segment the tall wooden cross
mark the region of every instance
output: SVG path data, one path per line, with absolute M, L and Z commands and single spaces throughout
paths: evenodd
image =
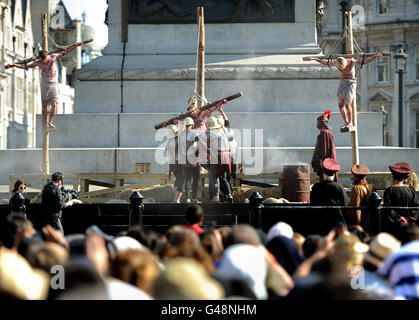
M 352 12 L 345 12 L 346 28 L 345 32 L 346 40 L 346 54 L 339 54 L 335 55 L 323 56 L 303 57 L 303 61 L 309 61 L 313 58 L 322 59 L 335 59 L 339 57 L 350 58 L 363 58 L 375 56 L 378 53 L 366 53 L 354 54 L 354 44 L 352 24 Z M 350 132 L 351 136 L 352 154 L 352 164 L 354 165 L 359 164 L 359 150 L 358 141 L 357 118 L 357 114 L 356 93 L 353 98 L 352 107 L 352 122 L 353 126 L 349 128 L 341 129 L 342 132 Z M 384 53 L 380 53 L 384 56 L 391 56 L 391 52 L 386 52 Z
M 197 75 L 197 92 L 199 97 L 197 106 L 200 108 L 204 106 L 205 102 L 201 99 L 205 96 L 205 36 L 204 13 L 204 7 L 197 7 L 197 18 L 199 34 L 198 39 Z
M 41 170 L 43 174 L 50 174 L 49 153 L 49 131 L 47 129 L 48 118 L 46 123 L 43 118 L 42 125 L 42 157 Z M 41 17 L 42 33 L 42 50 L 48 51 L 48 21 L 47 14 L 43 13 Z

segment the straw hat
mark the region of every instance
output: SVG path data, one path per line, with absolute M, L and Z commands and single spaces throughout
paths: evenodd
M 154 294 L 157 299 L 166 300 L 180 299 L 183 300 L 216 300 L 223 299 L 225 295 L 224 290 L 220 283 L 210 277 L 202 265 L 195 260 L 190 258 L 179 257 L 168 260 L 165 264 L 165 269 L 157 279 L 155 283 Z
M 42 300 L 47 298 L 50 285 L 50 279 L 47 273 L 41 270 L 33 269 L 23 257 L 16 253 L 4 247 L 0 247 L 0 291 L 4 292 L 19 299 L 32 300 Z
M 401 242 L 395 238 L 395 237 L 388 233 L 383 232 L 374 237 L 370 244 L 370 249 L 365 255 L 365 260 L 370 263 L 374 265 L 378 268 L 389 255 L 399 250 L 401 246 Z
M 354 265 L 360 265 L 363 263 L 364 255 L 368 250 L 369 246 L 361 242 L 357 236 L 349 233 L 344 233 L 337 239 L 334 248 L 335 255 L 339 260 L 340 262 L 344 262 L 349 270 Z
M 218 115 L 217 117 L 217 121 L 219 122 L 221 128 L 225 126 L 225 121 L 222 115 Z

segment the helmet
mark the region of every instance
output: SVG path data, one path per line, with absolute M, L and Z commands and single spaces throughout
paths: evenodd
M 183 120 L 185 121 L 185 126 L 194 125 L 194 121 L 191 117 L 187 117 Z
M 178 134 L 178 127 L 175 125 L 172 124 L 166 127 L 169 133 L 169 136 L 172 138 L 177 136 Z
M 208 129 L 216 129 L 220 128 L 220 124 L 215 117 L 212 116 L 207 119 L 207 125 Z
M 225 121 L 223 117 L 221 116 L 223 115 L 218 115 L 217 118 L 218 123 L 220 124 L 220 127 L 224 127 L 225 125 Z
M 338 57 L 336 60 L 336 64 L 337 68 L 341 69 L 339 70 L 344 70 L 347 66 L 348 64 L 347 59 L 346 59 L 343 57 Z

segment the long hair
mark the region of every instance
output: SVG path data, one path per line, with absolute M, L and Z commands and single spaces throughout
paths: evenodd
M 26 186 L 26 183 L 22 180 L 17 180 L 14 185 L 14 187 L 12 191 L 12 193 L 16 193 L 19 189 L 20 185 L 22 184 Z

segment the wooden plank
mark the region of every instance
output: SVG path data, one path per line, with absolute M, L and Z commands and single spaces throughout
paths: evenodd
M 307 57 L 303 57 L 303 61 L 308 61 L 311 59 L 309 58 L 326 59 L 335 59 L 339 57 L 350 58 L 354 58 L 371 57 L 376 55 L 378 53 L 372 53 L 356 54 L 348 53 L 346 54 L 335 54 L 327 56 L 328 55 L 311 56 Z M 392 53 L 390 52 L 382 52 L 381 54 L 384 56 L 392 56 Z
M 117 187 L 109 189 L 99 190 L 86 193 L 85 195 L 89 196 L 89 197 L 115 193 L 120 192 L 131 189 L 140 189 L 143 187 L 151 186 L 156 185 L 160 185 L 160 181 L 156 180 L 158 181 L 147 182 L 125 185 L 126 186 Z
M 246 185 L 250 186 L 254 186 L 262 188 L 267 188 L 278 187 L 278 185 L 269 184 L 265 183 L 257 182 L 248 180 L 240 179 L 240 183 Z
M 92 180 L 88 179 L 89 183 L 89 185 L 100 186 L 100 187 L 113 188 L 117 186 L 113 183 L 108 183 L 100 181 L 94 180 Z

